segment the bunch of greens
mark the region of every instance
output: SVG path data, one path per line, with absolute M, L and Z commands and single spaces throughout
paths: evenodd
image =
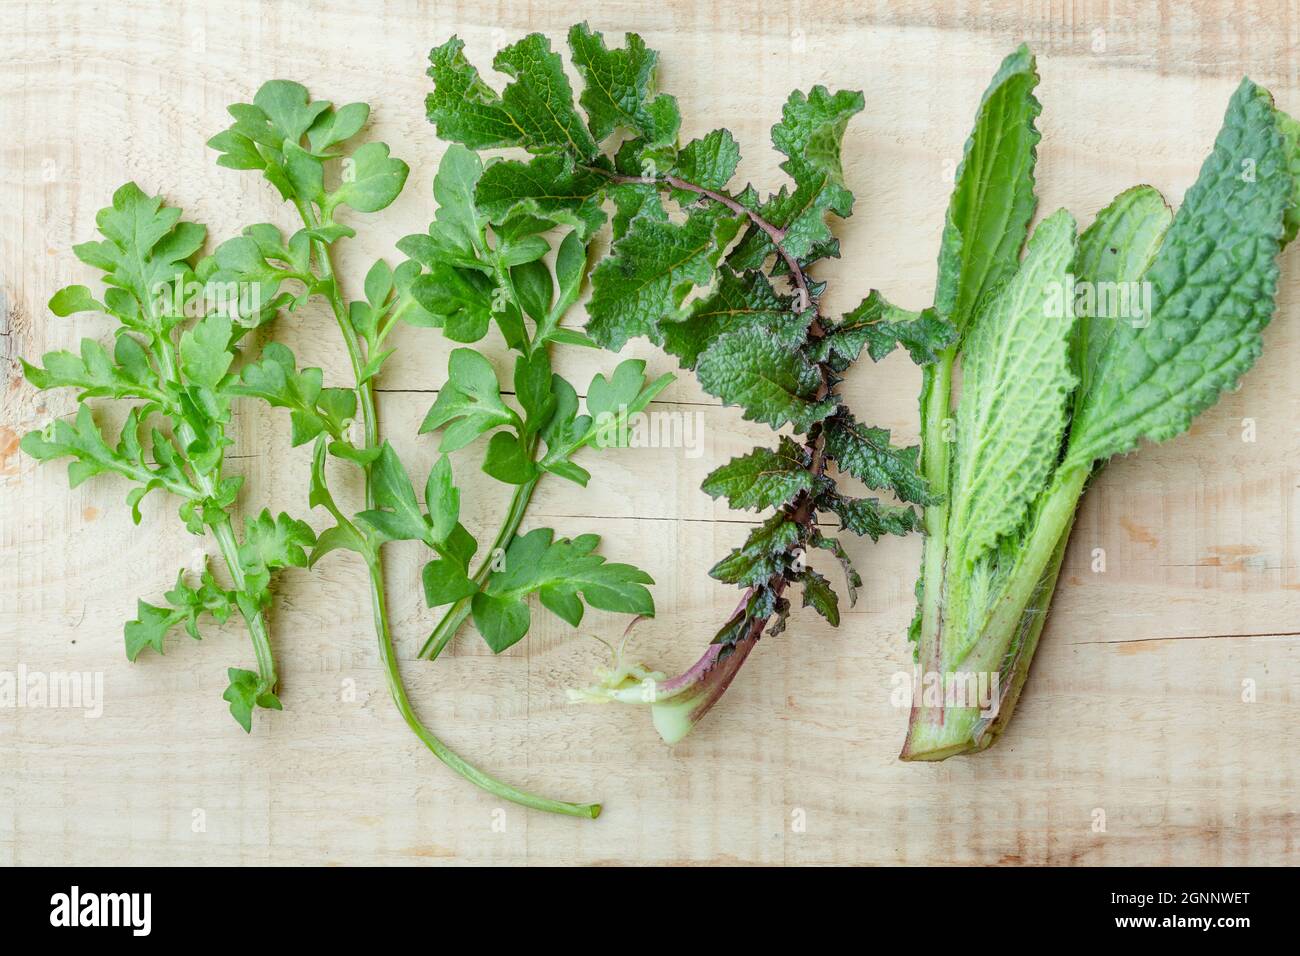
M 657 56 L 633 33 L 615 50 L 582 23 L 568 33 L 573 63 L 584 82 L 577 108 L 560 58 L 543 35 L 533 34 L 497 53 L 492 65 L 512 79 L 498 94 L 466 59 L 456 37 L 431 52 L 429 114 L 440 136 L 476 150 L 518 146 L 534 155 L 486 164 L 474 190 L 475 206 L 495 224 L 536 219 L 569 226 L 584 240 L 603 226 L 612 203 L 611 253 L 593 269 L 586 333 L 601 346 L 616 349 L 637 335 L 653 340 L 695 373 L 702 387 L 752 420 L 795 433 L 728 463 L 708 477 L 704 490 L 737 508 L 773 511 L 744 544 L 712 568 L 713 577 L 744 589 L 744 596 L 697 664 L 675 679 L 620 661 L 579 699 L 651 701 L 656 727 L 669 742 L 682 738 L 723 693 L 762 634 L 783 630 L 790 607 L 785 591 L 798 582 L 804 603 L 838 624 L 840 602 L 829 580 L 806 563 L 809 549 L 823 549 L 843 564 L 851 602 L 860 583 L 840 541 L 820 531 L 821 516 L 835 515 L 843 528 L 860 535 L 903 534 L 920 525 L 912 507 L 845 495 L 827 469 L 830 464 L 907 503 L 932 501 L 917 470 L 917 449 L 894 449 L 885 430 L 863 424 L 842 404 L 835 387 L 864 347 L 878 360 L 902 342 L 919 362 L 950 342 L 951 330 L 931 315 L 904 313 L 874 294 L 838 321 L 821 314 L 823 285 L 808 274 L 814 264 L 839 252 L 827 218 L 849 216 L 854 198 L 844 182 L 839 151 L 846 124 L 864 105 L 860 92 L 829 93 L 823 86 L 792 94 L 771 136 L 793 185 L 763 198 L 753 187 L 728 191 L 740 157 L 738 144 L 724 128 L 679 146 L 677 101 L 653 88 Z
M 27 378 L 36 388 L 73 387 L 81 403 L 74 421 L 58 420 L 23 437 L 21 449 L 40 461 L 69 457 L 69 483 L 74 487 L 97 474 L 114 473 L 134 483 L 127 497 L 135 523 L 142 521 L 141 502 L 150 491 L 161 488 L 181 498 L 180 514 L 188 531 L 200 536 L 212 531 L 234 587 L 225 589 L 205 567 L 196 588 L 181 569 L 163 607 L 139 600 L 136 618 L 125 625 L 126 654 L 133 662 L 146 646 L 162 654 L 166 634 L 179 624 L 198 640 L 198 619 L 205 613 L 224 623 L 236 609 L 245 621 L 254 649 L 258 671 L 230 667 L 225 697 L 236 720 L 249 732 L 254 707 L 279 709 L 276 669 L 267 625 L 272 571 L 305 565 L 316 536 L 308 525 L 283 513 L 274 518 L 267 509 L 247 520 L 242 541 L 237 537 L 231 515 L 244 479 L 223 474 L 233 398 L 243 393 L 232 370 L 243 338 L 269 314 L 256 306 L 256 294 L 240 298 L 212 281 L 220 268 L 212 257 L 190 264 L 206 240 L 206 228 L 180 219 L 182 212 L 128 183 L 115 192 L 112 206 L 99 211 L 96 222 L 104 239 L 74 246 L 78 259 L 104 272 L 103 302 L 82 284 L 66 287 L 50 298 L 49 309 L 62 318 L 78 312 L 101 312 L 118 321 L 112 355 L 96 338 L 83 339 L 79 356 L 65 350 L 45 354 L 42 368 L 22 362 Z M 113 444 L 96 422 L 88 398 L 124 399 L 133 403 Z
M 258 170 L 299 213 L 303 227 L 286 242 L 271 225 L 256 225 L 216 250 L 222 278 L 262 284 L 267 298 L 278 305 L 316 294 L 328 300 L 351 362 L 354 383 L 347 389 L 322 389 L 320 369 L 296 370 L 292 352 L 276 343 L 242 371 L 240 389 L 290 411 L 294 445 L 314 441 L 309 504 L 326 509 L 334 523 L 321 533 L 309 563 L 338 548 L 360 554 L 369 572 L 375 627 L 391 693 L 406 722 L 435 755 L 472 782 L 506 799 L 539 809 L 594 818 L 600 805 L 561 802 L 535 796 L 492 778 L 453 753 L 418 719 L 401 681 L 390 626 L 380 549 L 391 540 L 419 541 L 432 553 L 421 574 L 429 606 L 449 605 L 422 652 L 434 659 L 470 613 L 488 646 L 497 653 L 518 642 L 530 628 L 529 596 L 575 627 L 587 606 L 609 611 L 653 616 L 649 574 L 629 565 L 608 562 L 596 552 L 598 535 L 558 538 L 546 527 L 515 537 L 537 483 L 547 472 L 584 485 L 591 475 L 573 459 L 582 448 L 626 445 L 627 414 L 639 413 L 672 377 L 646 382 L 642 361 L 624 361 L 608 379 L 598 374 L 587 387 L 586 414 L 580 414 L 577 390 L 551 369 L 550 344 L 592 345 L 586 336 L 559 324 L 580 293 L 587 268 L 587 233 L 570 228 L 555 249 L 555 273 L 546 262 L 554 220 L 523 214 L 492 218 L 474 198 L 483 164 L 468 148 L 449 149 L 433 182 L 438 215 L 426 234 L 407 236 L 397 246 L 409 258 L 393 269 L 383 259 L 372 264 L 363 281 L 364 300 L 346 301 L 333 262 L 336 245 L 355 231 L 334 218 L 341 205 L 364 213 L 381 209 L 396 199 L 408 172 L 383 143 L 366 143 L 344 158 L 336 147 L 360 132 L 369 112 L 364 103 L 333 109 L 295 82 L 269 81 L 251 103 L 230 107 L 235 123 L 210 141 L 226 167 Z M 422 498 L 390 442 L 380 442 L 373 383 L 393 349 L 386 343 L 398 322 L 438 329 L 458 344 L 479 342 L 494 321 L 516 356 L 512 379 L 518 410 L 505 403 L 497 374 L 488 359 L 472 348 L 456 348 L 450 357 L 447 376 L 420 432 L 440 431 L 440 457 L 424 479 Z M 460 494 L 448 455 L 491 433 L 482 470 L 515 488 L 500 529 L 472 571 L 479 540 L 460 522 Z M 345 513 L 327 477 L 330 457 L 363 471 L 366 507 L 354 516 Z M 353 442 L 349 425 L 359 409 L 361 439 Z M 333 192 L 324 185 L 332 177 L 340 183 Z
M 1044 219 L 1025 242 L 1035 205 L 1035 60 L 1023 46 L 1002 64 L 981 104 L 949 205 L 939 259 L 935 312 L 959 333 L 925 372 L 922 394 L 922 471 L 939 499 L 924 510 L 925 545 L 912 638 L 925 692 L 913 704 L 903 759 L 935 760 L 988 747 L 1007 724 L 1023 685 L 1046 615 L 1079 500 L 1090 477 L 1111 457 L 1181 433 L 1252 365 L 1262 347 L 1260 333 L 1273 314 L 1280 247 L 1296 235 L 1297 124 L 1275 109 L 1267 92 L 1245 79 L 1232 97 L 1217 142 L 1175 216 L 1149 185 L 1122 193 L 1081 235 L 1063 209 Z M 991 707 L 980 707 L 972 695 L 981 680 L 996 691 Z M 953 409 L 953 376 L 960 358 L 961 394 Z

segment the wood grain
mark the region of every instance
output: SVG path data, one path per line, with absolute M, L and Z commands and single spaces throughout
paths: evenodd
M 444 771 L 406 730 L 384 691 L 359 564 L 344 556 L 281 578 L 273 621 L 286 705 L 245 737 L 224 712 L 224 669 L 252 659 L 245 636 L 233 624 L 128 666 L 120 632 L 138 597 L 156 600 L 195 549 L 167 501 L 153 500 L 133 527 L 118 482 L 99 477 L 70 492 L 61 467 L 39 467 L 16 450 L 19 434 L 73 408 L 68 394 L 38 394 L 21 380 L 16 360 L 107 332 L 101 317 L 53 318 L 43 304 L 59 285 L 91 278 L 69 247 L 92 236 L 94 212 L 130 177 L 227 237 L 251 221 L 291 222 L 269 186 L 216 165 L 203 142 L 224 124 L 224 109 L 273 76 L 301 79 L 318 97 L 374 103 L 373 132 L 414 167 L 405 195 L 345 246 L 341 268 L 353 296 L 367 264 L 431 218 L 430 182 L 443 147 L 422 117 L 427 49 L 458 32 L 476 61 L 527 30 L 544 30 L 558 42 L 575 14 L 570 3 L 125 3 L 2 2 L 0 116 L 0 581 L 0 669 L 100 671 L 106 700 L 98 720 L 68 709 L 0 709 L 0 863 L 1297 863 L 1296 766 L 1300 743 L 1296 403 L 1300 396 L 1300 253 L 1287 253 L 1279 309 L 1259 365 L 1181 439 L 1112 464 L 1087 495 L 1031 680 L 1008 735 L 987 755 L 913 767 L 895 760 L 907 716 L 889 703 L 893 676 L 910 668 L 905 638 L 920 541 L 849 542 L 868 587 L 838 631 L 802 612 L 784 636 L 764 643 L 715 714 L 685 743 L 665 749 L 642 712 L 566 704 L 563 688 L 584 681 L 602 652 L 582 634 L 614 635 L 623 621 L 594 613 L 578 633 L 543 614 L 526 642 L 495 659 L 468 628 L 437 666 L 413 660 L 433 620 L 418 594 L 418 553 L 395 545 L 388 556 L 396 628 L 414 701 L 450 744 L 514 781 L 564 798 L 602 798 L 607 812 L 594 824 L 508 809 Z M 846 135 L 846 173 L 859 201 L 840 233 L 846 258 L 824 267 L 830 312 L 850 307 L 874 286 L 908 308 L 928 304 L 949 179 L 982 89 L 1002 56 L 1023 39 L 1038 51 L 1041 75 L 1040 212 L 1068 204 L 1083 222 L 1126 186 L 1149 181 L 1176 202 L 1195 176 L 1241 73 L 1271 87 L 1283 109 L 1300 110 L 1297 3 L 836 2 L 750 5 L 614 0 L 591 10 L 592 26 L 612 34 L 633 28 L 664 53 L 661 82 L 682 104 L 685 137 L 727 124 L 745 149 L 741 175 L 771 187 L 779 177 L 766 134 L 789 90 L 818 83 L 866 90 L 867 107 Z M 764 435 L 681 377 L 656 407 L 699 415 L 705 441 L 697 458 L 680 449 L 632 450 L 591 458 L 592 488 L 544 482 L 525 526 L 602 532 L 606 555 L 643 564 L 655 577 L 659 617 L 637 630 L 638 652 L 664 668 L 690 662 L 736 599 L 703 572 L 745 534 L 746 520 L 697 491 L 706 472 Z M 418 468 L 432 460 L 432 443 L 414 430 L 444 377 L 449 344 L 432 332 L 404 329 L 381 385 L 383 431 Z M 232 467 L 248 476 L 245 501 L 305 513 L 306 450 L 288 450 L 284 418 L 251 406 L 240 410 Z M 855 368 L 846 392 L 861 416 L 915 439 L 918 373 L 903 357 Z M 347 367 L 327 314 L 315 305 L 280 323 L 275 335 L 340 383 Z M 506 497 L 499 486 L 474 481 L 465 508 L 473 526 L 494 524 Z M 569 350 L 556 363 L 579 384 L 617 359 Z M 674 364 L 643 342 L 625 349 L 663 372 Z M 479 451 L 457 454 L 457 473 L 471 475 Z

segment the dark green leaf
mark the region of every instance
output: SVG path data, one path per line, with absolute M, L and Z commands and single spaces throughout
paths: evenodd
M 707 287 L 713 280 L 718 259 L 741 225 L 741 219 L 716 204 L 693 211 L 685 223 L 680 225 L 641 213 L 631 220 L 627 233 L 613 245 L 613 254 L 600 263 L 592 273 L 593 292 L 589 307 L 588 333 L 603 346 L 617 351 L 631 337 L 642 336 L 661 341 L 660 323 L 683 320 L 683 301 L 693 287 Z
M 570 152 L 584 161 L 594 157 L 598 150 L 574 108 L 572 93 L 559 56 L 551 51 L 549 40 L 541 34 L 533 34 L 499 52 L 493 62 L 495 69 L 515 79 L 498 95 L 482 79 L 463 54 L 463 41 L 456 37 L 431 51 L 429 75 L 434 80 L 434 90 L 425 101 L 429 121 L 435 124 L 439 137 L 476 149 L 517 146 L 536 152 L 559 150 Z
M 587 114 L 589 128 L 596 141 L 606 140 L 617 127 L 638 133 L 652 144 L 672 144 L 676 138 L 680 117 L 676 102 L 670 95 L 654 95 L 653 86 L 658 54 L 647 48 L 640 36 L 631 32 L 625 35 L 626 48 L 607 50 L 601 33 L 590 30 L 585 22 L 571 27 L 568 37 L 574 63 L 585 80 L 585 87 L 579 101 Z
M 790 422 L 797 431 L 806 431 L 835 410 L 835 399 L 821 394 L 822 376 L 797 348 L 797 341 L 779 338 L 761 329 L 746 327 L 724 334 L 714 342 L 698 361 L 696 371 L 701 387 L 727 404 L 742 406 L 746 420 L 768 423 L 776 429 Z
M 919 449 L 916 445 L 901 449 L 891 446 L 889 430 L 861 425 L 846 411 L 827 421 L 825 431 L 825 448 L 827 457 L 835 461 L 841 469 L 862 481 L 870 488 L 878 490 L 891 490 L 902 500 L 919 504 L 931 504 L 934 500 L 917 468 Z
M 707 476 L 701 488 L 713 498 L 727 497 L 733 509 L 763 509 L 790 503 L 800 492 L 812 490 L 814 477 L 809 469 L 810 460 L 806 450 L 787 437 L 782 436 L 777 449 L 756 449 L 747 455 L 734 458 Z

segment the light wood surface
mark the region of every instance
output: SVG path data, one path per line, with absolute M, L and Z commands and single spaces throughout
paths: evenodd
M 1279 307 L 1258 366 L 1179 440 L 1111 464 L 1086 497 L 1028 687 L 1005 739 L 987 754 L 924 766 L 897 762 L 907 714 L 890 705 L 891 677 L 911 667 L 905 638 L 920 541 L 847 542 L 867 586 L 837 631 L 806 610 L 759 648 L 719 707 L 691 738 L 667 749 L 639 710 L 568 705 L 563 689 L 585 681 L 604 653 L 587 635 L 615 636 L 623 621 L 593 612 L 578 632 L 543 613 L 522 645 L 494 658 L 469 627 L 435 666 L 413 659 L 433 621 L 419 594 L 417 549 L 392 545 L 386 557 L 406 677 L 419 710 L 453 747 L 513 781 L 558 797 L 604 800 L 605 815 L 590 823 L 506 807 L 444 770 L 405 728 L 384 690 L 360 562 L 338 555 L 280 578 L 272 621 L 285 711 L 259 715 L 250 738 L 225 713 L 225 669 L 253 659 L 240 626 L 210 627 L 202 644 L 176 637 L 165 655 L 125 661 L 120 630 L 139 597 L 157 601 L 197 545 L 157 495 L 133 527 L 120 481 L 101 476 L 70 492 L 62 466 L 37 466 L 16 449 L 20 434 L 74 408 L 70 393 L 35 393 L 16 362 L 109 330 L 101 316 L 52 317 L 44 303 L 60 285 L 94 279 L 69 248 L 92 237 L 94 214 L 127 178 L 164 195 L 223 239 L 252 221 L 291 225 L 290 212 L 255 175 L 219 169 L 204 143 L 266 78 L 298 78 L 319 98 L 373 103 L 373 132 L 414 168 L 405 195 L 343 247 L 342 272 L 354 298 L 365 266 L 432 217 L 430 183 L 443 147 L 423 117 L 427 49 L 457 32 L 480 65 L 498 44 L 539 29 L 557 41 L 580 12 L 570 3 L 127 3 L 3 2 L 0 13 L 0 370 L 0 670 L 99 671 L 105 680 L 102 718 L 67 709 L 0 709 L 0 863 L 885 863 L 1222 864 L 1299 862 L 1300 658 L 1297 400 L 1300 394 L 1300 249 L 1286 253 Z M 866 91 L 866 111 L 849 126 L 844 155 L 857 212 L 839 228 L 845 257 L 824 267 L 830 312 L 849 308 L 874 287 L 907 308 L 928 305 L 950 178 L 981 92 L 1004 53 L 1026 39 L 1040 56 L 1040 215 L 1067 204 L 1083 222 L 1124 187 L 1149 181 L 1177 204 L 1210 146 L 1229 95 L 1243 72 L 1270 88 L 1284 109 L 1300 111 L 1295 3 L 767 3 L 612 3 L 591 4 L 586 16 L 610 37 L 634 29 L 662 53 L 661 85 L 680 100 L 685 138 L 726 124 L 743 145 L 742 175 L 769 189 L 781 182 L 767 134 L 789 90 L 819 84 Z M 737 597 L 704 574 L 751 523 L 698 491 L 706 472 L 765 436 L 681 375 L 657 407 L 700 415 L 706 441 L 696 459 L 677 449 L 608 452 L 584 461 L 596 474 L 589 489 L 544 481 L 525 525 L 602 533 L 609 558 L 635 561 L 654 574 L 658 617 L 637 631 L 637 653 L 665 669 L 693 661 Z M 403 329 L 381 385 L 381 428 L 418 470 L 432 461 L 432 442 L 414 431 L 444 377 L 449 344 L 435 331 Z M 288 450 L 286 416 L 250 405 L 239 409 L 231 468 L 248 476 L 243 503 L 306 514 L 307 449 Z M 845 390 L 859 416 L 915 440 L 918 373 L 903 356 L 855 368 Z M 336 383 L 346 380 L 346 361 L 327 313 L 317 304 L 280 323 L 274 334 Z M 508 494 L 500 484 L 471 478 L 466 513 L 471 529 L 494 527 Z M 617 358 L 562 349 L 556 365 L 579 385 Z M 625 349 L 662 373 L 676 364 L 642 341 Z M 478 451 L 456 455 L 457 474 L 472 476 Z M 1106 572 L 1092 572 L 1095 548 L 1106 550 Z

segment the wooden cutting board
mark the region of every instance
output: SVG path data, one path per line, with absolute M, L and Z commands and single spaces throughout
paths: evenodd
M 1006 738 L 985 755 L 914 767 L 895 760 L 907 716 L 889 702 L 895 676 L 911 668 L 905 637 L 920 541 L 848 542 L 867 587 L 837 631 L 806 610 L 781 637 L 764 641 L 720 706 L 691 738 L 667 749 L 639 710 L 568 705 L 563 689 L 585 681 L 624 621 L 592 612 L 578 631 L 540 614 L 529 639 L 495 659 L 469 627 L 436 666 L 413 659 L 433 621 L 419 594 L 417 549 L 393 545 L 387 553 L 395 627 L 416 707 L 452 746 L 514 782 L 560 797 L 605 801 L 598 822 L 559 819 L 503 805 L 444 770 L 405 728 L 384 690 L 360 563 L 342 556 L 281 577 L 273 619 L 285 707 L 244 735 L 225 713 L 225 669 L 252 660 L 246 637 L 233 623 L 128 665 L 120 631 L 139 598 L 157 601 L 198 545 L 157 495 L 133 527 L 120 482 L 102 476 L 69 491 L 62 466 L 38 467 L 16 449 L 20 434 L 74 408 L 69 393 L 38 394 L 22 380 L 17 360 L 109 332 L 102 316 L 52 317 L 44 303 L 60 285 L 95 279 L 69 249 L 93 236 L 95 213 L 128 178 L 166 196 L 222 239 L 259 220 L 291 226 L 290 210 L 255 176 L 218 168 L 204 143 L 266 78 L 298 78 L 319 98 L 373 103 L 373 131 L 414 169 L 404 196 L 343 247 L 341 271 L 354 298 L 367 265 L 432 218 L 431 180 L 443 148 L 423 115 L 426 51 L 457 32 L 476 63 L 524 33 L 541 29 L 562 47 L 573 4 L 177 3 L 6 3 L 0 42 L 0 370 L 0 669 L 103 673 L 103 716 L 65 709 L 0 709 L 0 863 L 402 863 L 421 862 L 1295 864 L 1300 736 L 1296 403 L 1300 396 L 1300 249 L 1285 253 L 1279 307 L 1258 366 L 1180 439 L 1111 464 L 1085 499 L 1029 686 Z M 1083 223 L 1124 187 L 1147 181 L 1177 204 L 1211 145 L 1229 95 L 1244 72 L 1273 90 L 1282 109 L 1300 111 L 1296 8 L 1288 3 L 820 3 L 811 5 L 609 1 L 591 24 L 611 36 L 634 29 L 662 53 L 661 83 L 682 105 L 684 139 L 725 124 L 743 145 L 742 176 L 768 188 L 781 182 L 766 134 L 792 88 L 863 88 L 867 106 L 845 137 L 846 172 L 857 210 L 839 229 L 845 258 L 822 267 L 828 312 L 849 309 L 875 287 L 906 308 L 928 305 L 949 184 L 981 92 L 1002 57 L 1024 39 L 1040 56 L 1040 214 L 1067 204 Z M 682 376 L 655 405 L 701 427 L 698 449 L 635 449 L 592 456 L 590 489 L 544 481 L 525 526 L 603 534 L 603 553 L 651 571 L 659 616 L 636 631 L 635 652 L 665 670 L 693 661 L 737 597 L 704 573 L 753 523 L 697 490 L 710 469 L 766 437 Z M 450 344 L 430 330 L 401 329 L 379 390 L 382 429 L 417 471 L 432 462 L 432 441 L 415 433 L 444 376 Z M 286 416 L 249 405 L 239 409 L 231 467 L 248 478 L 243 500 L 304 515 L 309 450 L 289 448 Z M 896 356 L 854 369 L 845 391 L 860 416 L 915 441 L 918 370 Z M 280 322 L 274 335 L 339 384 L 347 369 L 327 312 L 315 304 Z M 466 524 L 494 527 L 507 496 L 502 486 L 477 480 L 467 494 Z M 617 363 L 612 354 L 560 350 L 557 367 L 578 384 Z M 642 341 L 625 348 L 660 374 L 676 364 Z M 472 475 L 480 450 L 456 455 L 457 473 Z

